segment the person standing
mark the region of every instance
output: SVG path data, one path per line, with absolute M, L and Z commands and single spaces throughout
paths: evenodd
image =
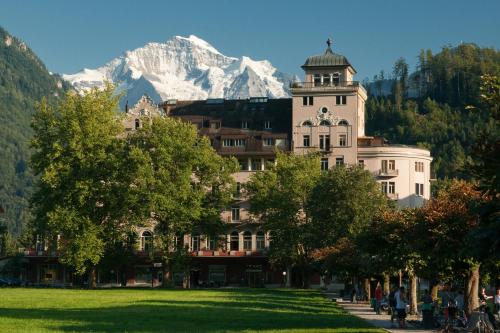
M 375 291 L 375 312 L 380 315 L 380 309 L 383 296 L 382 289 L 380 282 L 378 282 Z
M 493 298 L 493 296 L 488 296 L 486 293 L 486 289 L 483 287 L 479 296 L 480 302 L 480 310 L 484 313 L 487 307 L 487 300 Z
M 433 300 L 431 295 L 430 295 L 428 290 L 426 289 L 422 298 L 423 303 L 421 308 L 422 312 L 422 320 L 423 328 L 427 329 L 431 329 L 433 325 L 433 317 L 432 313 L 433 309 Z
M 496 295 L 494 297 L 494 311 L 499 317 L 500 315 L 500 288 L 497 288 Z
M 395 294 L 396 304 L 396 310 L 398 317 L 399 327 L 402 328 L 406 328 L 406 302 L 405 289 L 402 285 Z
M 397 287 L 393 286 L 390 293 L 389 294 L 389 303 L 391 314 L 391 327 L 394 321 L 394 317 L 395 319 L 397 315 L 396 310 L 396 302 L 395 295 L 397 291 Z

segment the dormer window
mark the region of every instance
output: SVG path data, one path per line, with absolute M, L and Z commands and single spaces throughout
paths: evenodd
M 271 129 L 271 121 L 264 121 L 264 129 Z
M 323 80 L 322 85 L 326 85 L 324 86 L 330 85 L 330 81 L 331 77 L 330 74 L 323 74 Z
M 339 85 L 340 81 L 340 73 L 336 72 L 338 73 L 334 73 L 332 77 L 333 85 Z

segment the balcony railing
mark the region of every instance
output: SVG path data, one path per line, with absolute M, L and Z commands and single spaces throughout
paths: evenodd
M 238 251 L 211 250 L 207 250 L 193 251 L 191 253 L 192 256 L 203 257 L 233 257 L 258 256 L 262 256 L 266 254 L 266 250 L 264 248 L 263 250 L 258 250 L 252 251 L 248 250 Z
M 391 200 L 398 200 L 399 198 L 399 197 L 398 193 L 386 193 L 386 196 Z
M 398 176 L 399 172 L 398 169 L 379 169 L 377 173 L 378 176 L 381 177 L 394 177 Z
M 293 82 L 290 84 L 290 88 L 293 89 L 309 89 L 313 88 L 324 89 L 335 89 L 352 88 L 360 86 L 359 81 L 342 81 L 340 82 L 329 82 L 325 83 L 317 82 Z

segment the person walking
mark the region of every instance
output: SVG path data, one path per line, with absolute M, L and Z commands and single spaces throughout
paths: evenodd
M 380 309 L 383 296 L 382 289 L 380 282 L 378 282 L 375 291 L 375 312 L 380 315 Z
M 494 311 L 500 318 L 500 288 L 497 288 L 496 293 L 496 295 L 494 297 Z
M 407 301 L 406 303 L 405 289 L 402 285 L 395 294 L 396 306 L 396 311 L 398 316 L 399 328 L 406 328 L 406 307 Z
M 394 286 L 393 286 L 389 294 L 389 303 L 391 315 L 391 327 L 397 315 L 396 310 L 396 304 L 395 293 L 397 292 L 397 288 Z
M 422 298 L 423 303 L 421 307 L 422 313 L 422 324 L 424 329 L 431 329 L 433 325 L 433 300 L 431 295 L 430 295 L 428 290 L 426 289 Z

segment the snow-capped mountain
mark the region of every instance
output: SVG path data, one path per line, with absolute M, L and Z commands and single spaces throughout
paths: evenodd
M 289 97 L 289 83 L 296 78 L 291 75 L 280 72 L 266 60 L 256 61 L 244 56 L 240 58 L 226 56 L 222 54 L 207 42 L 191 34 L 188 38 L 177 36 L 164 43 L 149 43 L 143 47 L 126 52 L 121 56 L 96 69 L 85 69 L 75 74 L 66 74 L 62 77 L 71 83 L 77 90 L 81 91 L 95 86 L 100 87 L 107 81 L 112 82 L 117 86 L 117 90 L 125 92 L 122 103 L 127 101 L 133 105 L 145 92 L 156 102 L 169 99 L 196 99 L 219 98 L 234 99 L 265 96 L 273 98 Z

